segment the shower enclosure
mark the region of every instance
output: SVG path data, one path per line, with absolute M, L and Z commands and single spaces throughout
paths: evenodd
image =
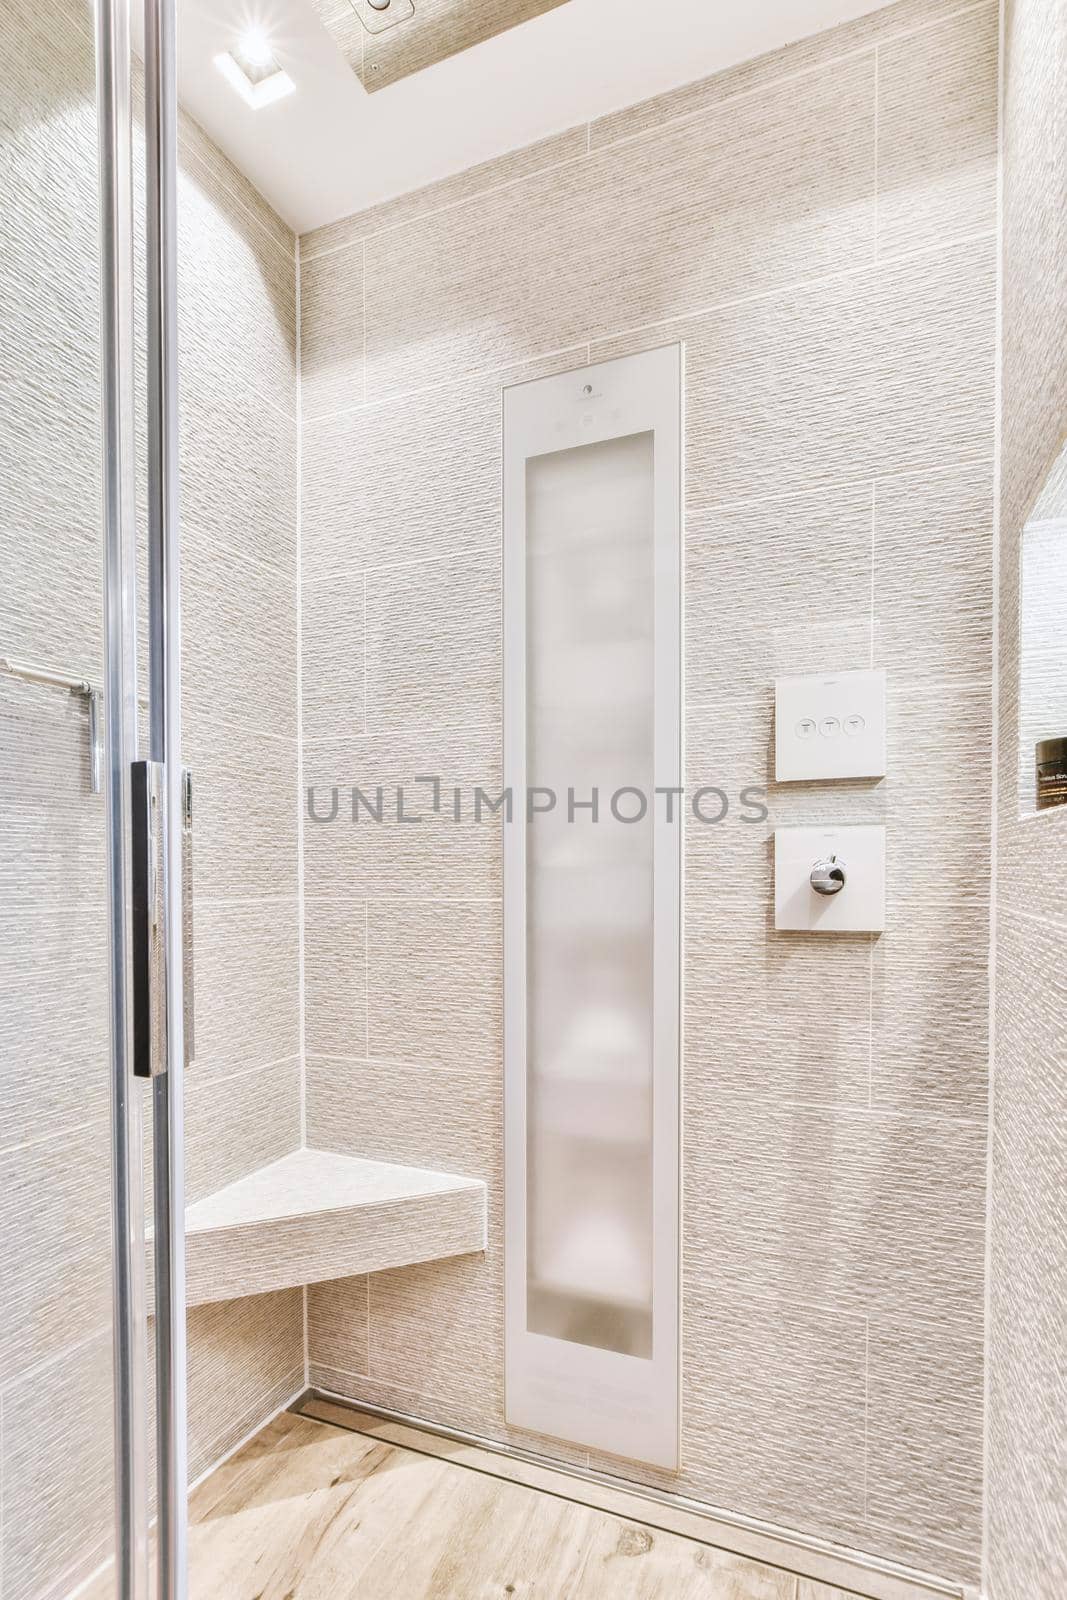
M 1025 369 L 1058 320 L 1031 308 L 1033 220 L 1054 208 L 1046 132 L 1035 123 L 1023 189 L 998 138 L 998 84 L 1016 76 L 1014 127 L 1055 96 L 1041 27 L 1021 53 L 1000 38 L 1052 0 L 812 0 L 806 39 L 788 2 L 715 10 L 684 0 L 653 29 L 639 0 L 280 0 L 249 18 L 240 0 L 7 0 L 0 12 L 0 819 L 0 1600 L 187 1600 L 219 1600 L 260 1578 L 221 1514 L 196 1518 L 238 1468 L 194 1487 L 238 1450 L 273 1474 L 277 1441 L 367 1409 L 527 1472 L 565 1473 L 574 1500 L 630 1494 L 653 1526 L 773 1565 L 791 1594 L 956 1595 L 979 1581 L 996 1481 L 1019 1485 L 1016 1398 L 1051 1392 L 1031 1252 L 1048 1237 L 1025 1157 L 1045 1146 L 1009 1111 L 990 1141 L 990 953 L 1003 969 L 992 1016 L 1011 1079 L 1054 1058 L 1063 806 L 1033 816 L 1033 753 L 1064 709 L 1029 692 L 1059 680 L 1041 634 L 1056 597 L 1023 548 L 1023 645 L 1014 639 L 1016 538 L 1058 439 Z M 274 1476 L 252 1518 L 295 1570 L 268 1590 L 302 1592 L 300 1500 Z M 987 1253 L 990 1173 L 1003 1207 Z

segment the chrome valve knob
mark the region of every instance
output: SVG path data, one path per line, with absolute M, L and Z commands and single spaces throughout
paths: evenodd
M 845 865 L 835 854 L 816 862 L 811 870 L 810 881 L 813 890 L 818 894 L 825 896 L 832 896 L 837 894 L 845 887 L 846 879 Z

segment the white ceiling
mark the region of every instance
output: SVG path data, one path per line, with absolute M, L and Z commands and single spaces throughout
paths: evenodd
M 886 0 L 658 0 L 577 0 L 368 96 L 316 16 L 309 0 L 178 0 L 179 90 L 182 103 L 292 227 L 301 233 L 611 110 L 617 109 L 877 8 Z M 212 64 L 251 21 L 268 29 L 278 61 L 296 82 L 296 94 L 256 111 L 245 105 Z

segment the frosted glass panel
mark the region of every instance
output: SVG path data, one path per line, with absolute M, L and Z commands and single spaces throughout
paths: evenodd
M 526 775 L 532 798 L 526 841 L 527 1122 L 527 1327 L 533 1332 L 646 1359 L 652 1355 L 653 1204 L 652 1172 L 653 1004 L 654 568 L 654 435 L 645 432 L 528 458 L 526 472 Z
M 679 1455 L 679 1028 L 681 812 L 652 804 L 655 791 L 677 791 L 681 780 L 681 663 L 682 349 L 671 345 L 511 386 L 504 394 L 504 786 L 515 802 L 504 828 L 505 1414 L 510 1425 L 671 1469 Z

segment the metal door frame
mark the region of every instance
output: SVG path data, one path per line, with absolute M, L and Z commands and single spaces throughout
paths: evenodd
M 160 1600 L 185 1600 L 187 1588 L 187 1428 L 185 1331 L 183 1102 L 185 995 L 183 951 L 183 775 L 181 767 L 177 309 L 177 126 L 175 0 L 145 0 L 145 100 L 148 418 L 149 758 L 161 780 L 157 841 L 162 865 L 151 977 L 153 1011 L 161 1020 L 149 1060 L 137 1058 L 131 968 L 148 957 L 149 909 L 132 904 L 132 887 L 146 876 L 132 862 L 131 773 L 138 758 L 134 410 L 133 131 L 129 0 L 96 0 L 96 40 L 100 173 L 103 502 L 105 575 L 106 787 L 109 923 L 116 1524 L 116 1593 L 120 1600 L 147 1600 L 150 1579 L 148 1551 L 149 1467 L 141 1096 L 136 1077 L 151 1075 L 153 1102 L 156 1416 L 157 1594 Z
M 149 757 L 162 768 L 163 941 L 164 1036 L 162 1057 L 154 1067 L 153 1102 L 158 1600 L 185 1600 L 187 1585 L 187 1439 L 183 1089 L 185 1057 L 181 720 L 180 715 L 181 658 L 178 451 L 177 163 L 176 0 L 145 0 L 145 103 L 148 423 L 149 709 Z

